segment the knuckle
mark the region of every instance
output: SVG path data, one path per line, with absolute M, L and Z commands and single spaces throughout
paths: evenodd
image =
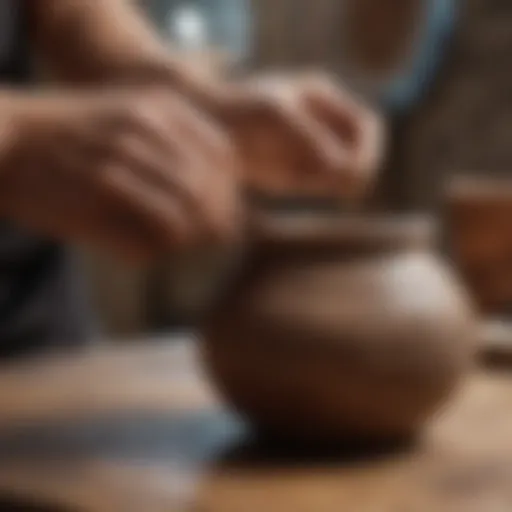
M 215 121 L 195 113 L 190 119 L 190 129 L 198 134 L 206 147 L 213 153 L 215 157 L 223 160 L 227 162 L 233 159 L 236 152 L 236 146 L 229 133 L 218 126 Z
M 196 125 L 197 130 L 201 135 L 203 141 L 219 155 L 227 156 L 233 148 L 230 137 L 222 130 L 217 127 L 213 124 L 207 121 Z
M 119 183 L 124 181 L 124 175 L 122 167 L 113 163 L 112 161 L 108 161 L 106 160 L 99 165 L 95 174 L 96 181 L 108 189 L 116 189 L 119 185 Z
M 144 99 L 137 98 L 132 101 L 127 101 L 123 107 L 124 125 L 128 127 L 137 126 L 143 126 L 148 124 L 154 115 L 155 110 L 150 102 Z
M 132 136 L 126 131 L 119 131 L 112 135 L 109 146 L 110 152 L 111 157 L 121 157 L 126 155 L 130 153 L 132 148 L 133 140 Z
M 110 200 L 114 200 L 116 204 L 120 202 L 124 204 L 124 202 L 117 192 L 119 188 L 119 183 L 123 181 L 123 178 L 118 169 L 110 165 L 100 165 L 93 177 L 93 184 L 99 192 Z
M 236 147 L 234 143 L 228 135 L 222 132 L 217 132 L 214 138 L 213 145 L 216 151 L 220 158 L 227 162 L 231 162 L 235 160 L 236 151 Z
M 285 106 L 284 102 L 278 102 L 272 94 L 261 93 L 252 98 L 252 107 L 253 113 L 260 117 L 264 119 L 269 118 L 274 118 L 283 115 L 285 110 Z
M 98 167 L 98 173 L 100 178 L 108 171 L 112 169 L 116 169 L 127 166 L 131 167 L 133 161 L 136 161 L 140 150 L 137 139 L 128 131 L 120 130 L 110 135 L 103 143 L 103 147 L 99 156 Z
M 310 93 L 320 93 L 330 89 L 332 89 L 334 83 L 332 79 L 328 73 L 324 71 L 319 72 L 311 72 L 305 75 L 302 80 L 302 91 Z
M 275 123 L 277 126 L 289 132 L 296 132 L 301 123 L 300 107 L 296 107 L 286 102 L 279 102 L 273 101 L 268 107 L 268 116 L 271 123 Z

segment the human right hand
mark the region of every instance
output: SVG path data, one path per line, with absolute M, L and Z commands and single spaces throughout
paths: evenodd
M 207 101 L 214 115 L 224 122 L 235 141 L 243 162 L 244 178 L 248 185 L 276 196 L 312 196 L 352 199 L 361 199 L 375 181 L 375 177 L 384 157 L 386 146 L 386 132 L 383 120 L 376 112 L 327 75 L 314 73 L 306 75 L 260 75 L 229 84 L 219 84 L 210 94 Z
M 236 163 L 229 139 L 216 125 L 178 97 L 167 91 L 146 90 L 141 92 L 117 91 L 98 93 L 76 93 L 28 97 L 21 94 L 5 102 L 0 125 L 0 215 L 47 236 L 99 246 L 129 259 L 145 259 L 165 251 L 178 249 L 211 238 L 222 238 L 236 232 L 237 208 Z

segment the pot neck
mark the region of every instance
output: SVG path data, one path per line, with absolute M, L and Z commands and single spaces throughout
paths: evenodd
M 417 216 L 386 216 L 350 215 L 335 213 L 294 213 L 289 214 L 285 213 L 261 213 L 254 217 L 249 231 L 253 246 L 262 249 L 312 249 L 341 250 L 349 252 L 389 252 L 403 250 L 432 250 L 436 236 L 436 226 L 433 218 Z

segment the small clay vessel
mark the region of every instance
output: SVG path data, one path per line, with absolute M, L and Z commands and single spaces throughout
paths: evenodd
M 433 250 L 435 229 L 430 221 L 422 219 L 341 218 L 335 215 L 301 216 L 271 216 L 261 223 L 237 273 L 211 309 L 204 327 L 204 355 L 208 372 L 228 402 L 260 429 L 289 439 L 325 442 L 342 442 L 353 437 L 376 440 L 393 440 L 414 435 L 426 421 L 444 402 L 471 364 L 475 350 L 476 319 L 465 292 Z

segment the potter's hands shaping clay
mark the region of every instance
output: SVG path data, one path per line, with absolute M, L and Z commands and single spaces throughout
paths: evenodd
M 384 126 L 378 115 L 327 77 L 317 74 L 309 76 L 269 76 L 246 80 L 236 85 L 228 92 L 224 90 L 225 103 L 219 114 L 224 117 L 242 154 L 246 178 L 249 184 L 266 191 L 288 194 L 317 195 L 351 198 L 360 196 L 367 188 L 383 156 L 384 142 Z
M 120 91 L 30 96 L 26 94 L 4 94 L 0 130 L 0 215 L 42 234 L 102 247 L 128 259 L 145 258 L 198 241 L 230 235 L 237 230 L 233 224 L 239 216 L 235 213 L 238 196 L 236 188 L 234 153 L 228 136 L 213 122 L 167 90 L 163 93 L 145 90 L 141 92 Z

